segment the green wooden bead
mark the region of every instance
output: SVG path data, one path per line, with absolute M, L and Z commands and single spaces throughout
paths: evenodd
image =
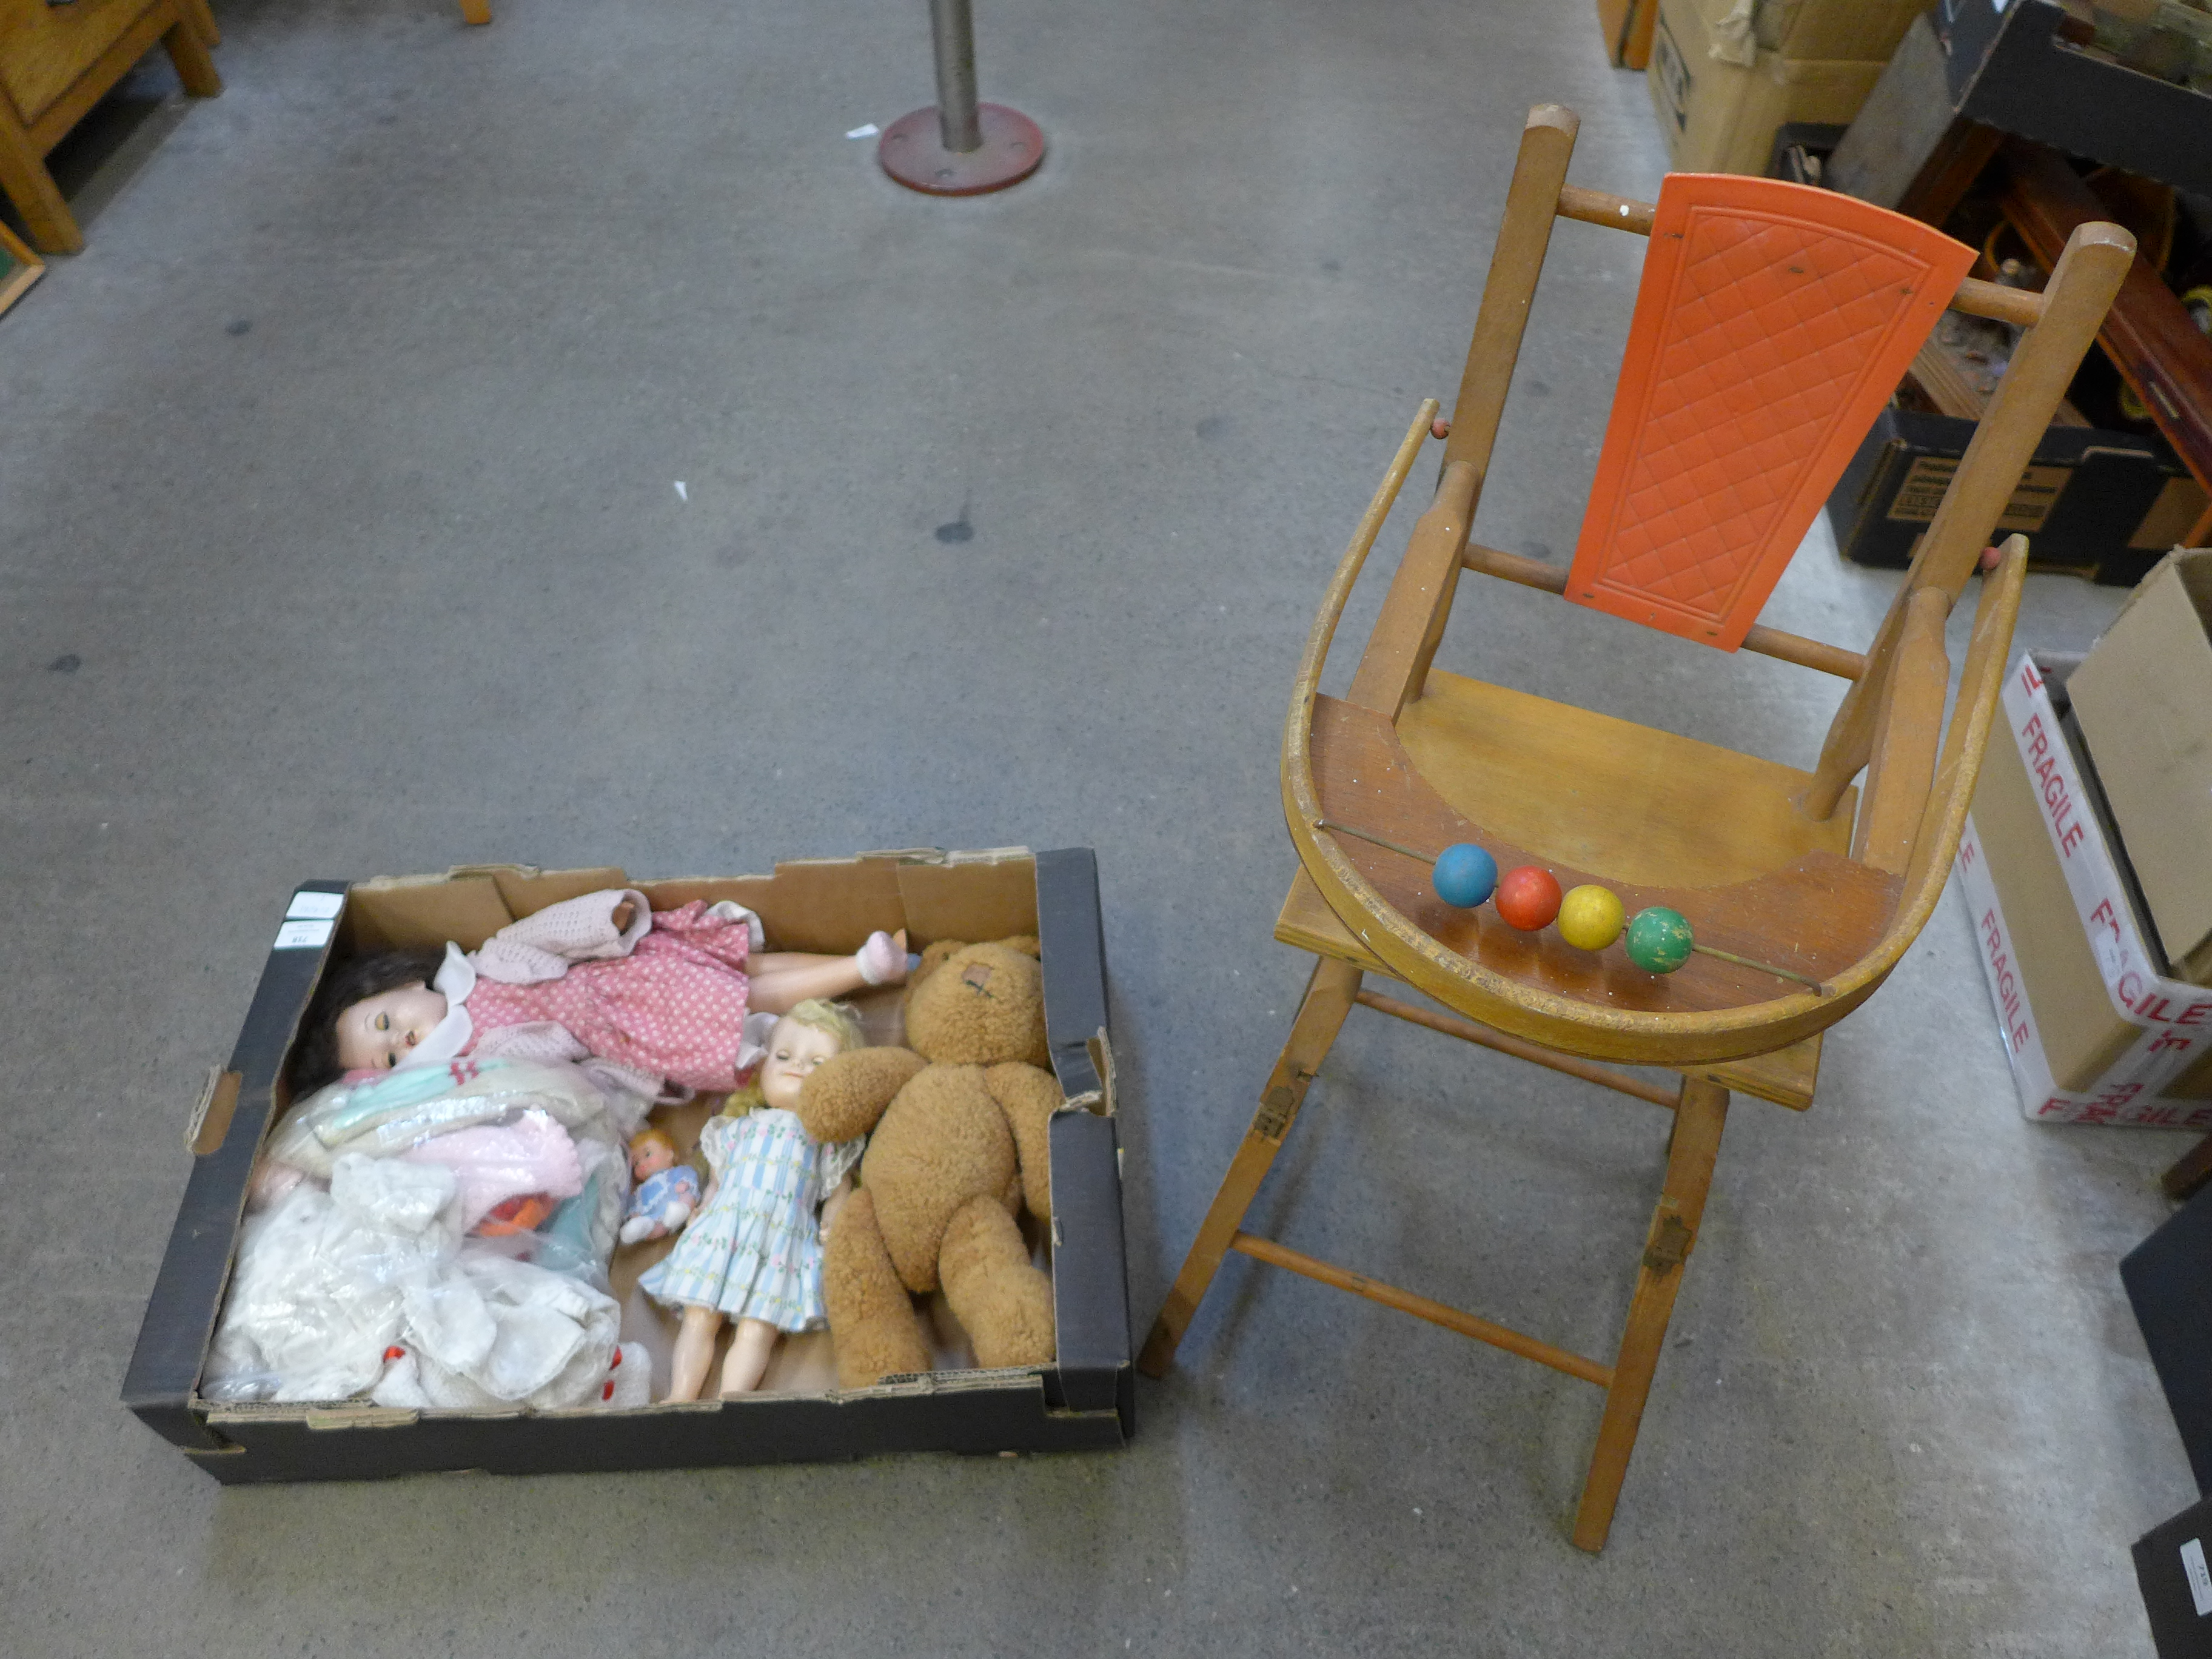
M 1668 975 L 1682 967 L 1692 952 L 1693 937 L 1690 924 L 1679 912 L 1662 907 L 1653 907 L 1639 912 L 1628 924 L 1624 941 L 1626 954 L 1636 967 L 1648 972 Z

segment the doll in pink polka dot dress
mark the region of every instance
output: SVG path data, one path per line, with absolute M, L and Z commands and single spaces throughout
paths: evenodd
M 867 986 L 902 982 L 908 967 L 904 933 L 876 933 L 851 957 L 762 951 L 759 919 L 734 903 L 699 901 L 656 914 L 636 890 L 606 890 L 550 906 L 504 928 L 474 953 L 449 943 L 442 954 L 397 952 L 358 960 L 341 969 L 319 998 L 300 1047 L 295 1084 L 303 1093 L 343 1074 L 446 1062 L 463 1054 L 576 1062 L 604 1080 L 648 1098 L 732 1091 L 758 1056 L 744 1037 L 748 1015 L 781 1015 L 805 999 L 843 997 Z

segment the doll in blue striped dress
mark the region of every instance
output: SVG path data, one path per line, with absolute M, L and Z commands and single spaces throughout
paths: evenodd
M 725 1318 L 738 1322 L 719 1389 L 726 1397 L 757 1387 L 780 1334 L 821 1328 L 826 1322 L 822 1292 L 822 1229 L 850 1185 L 866 1138 L 819 1146 L 808 1137 L 794 1111 L 804 1081 L 821 1063 L 863 1041 L 857 1020 L 839 1006 L 817 1000 L 802 1002 L 777 1021 L 753 1086 L 732 1096 L 724 1111 L 704 1127 L 699 1140 L 714 1180 L 673 1250 L 638 1281 L 658 1303 L 683 1310 L 672 1359 L 672 1400 L 699 1398 Z

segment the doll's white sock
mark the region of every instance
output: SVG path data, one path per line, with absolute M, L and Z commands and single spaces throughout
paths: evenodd
M 869 987 L 902 982 L 908 971 L 907 954 L 889 933 L 880 931 L 872 933 L 855 957 L 863 980 Z

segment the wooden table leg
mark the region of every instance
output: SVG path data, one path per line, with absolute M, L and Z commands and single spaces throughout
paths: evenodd
M 1574 1530 L 1573 1543 L 1595 1553 L 1603 1547 L 1632 1450 L 1686 1259 L 1694 1245 L 1725 1120 L 1729 1094 L 1709 1081 L 1686 1076 L 1669 1150 L 1665 1180 L 1650 1228 Z
M 465 23 L 474 26 L 487 25 L 493 20 L 489 0 L 459 0 Z
M 1362 971 L 1335 958 L 1322 957 L 1317 962 L 1286 1041 L 1251 1123 L 1137 1360 L 1139 1370 L 1156 1378 L 1164 1374 L 1300 1108 L 1309 1084 L 1333 1044 L 1358 994 Z
M 0 97 L 0 186 L 22 217 L 32 244 L 44 254 L 74 253 L 83 247 L 83 236 L 46 165 L 43 155 L 15 118 L 3 95 Z
M 180 14 L 189 21 L 205 45 L 211 49 L 221 45 L 221 33 L 207 0 L 180 0 Z
M 223 87 L 209 51 L 208 43 L 191 17 L 188 7 L 180 3 L 177 14 L 178 21 L 163 34 L 163 44 L 186 94 L 195 97 L 213 97 L 220 94 Z

